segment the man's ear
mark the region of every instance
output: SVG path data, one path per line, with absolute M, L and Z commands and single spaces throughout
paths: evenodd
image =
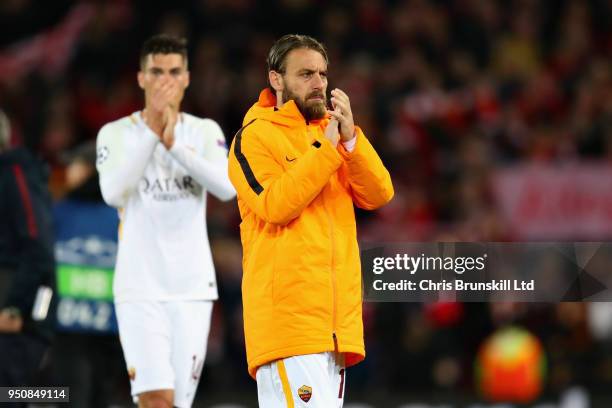
M 282 92 L 284 89 L 284 83 L 283 79 L 282 74 L 279 73 L 275 71 L 269 71 L 269 81 L 273 89 L 277 92 Z
M 140 71 L 138 71 L 137 78 L 138 83 L 140 88 L 144 90 L 144 72 Z

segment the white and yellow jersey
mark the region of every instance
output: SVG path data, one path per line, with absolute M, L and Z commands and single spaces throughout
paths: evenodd
M 105 125 L 97 136 L 97 164 L 102 194 L 106 203 L 119 209 L 121 222 L 118 251 L 113 288 L 116 303 L 131 300 L 215 300 L 218 295 L 215 275 L 206 227 L 206 191 L 225 201 L 235 197 L 235 191 L 227 176 L 227 150 L 222 130 L 215 121 L 181 113 L 175 128 L 175 142 L 171 150 L 166 149 L 157 136 L 144 122 L 139 111 L 131 115 Z

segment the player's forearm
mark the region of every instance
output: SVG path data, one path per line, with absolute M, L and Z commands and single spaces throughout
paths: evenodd
M 102 194 L 106 203 L 115 207 L 120 207 L 124 205 L 129 195 L 137 186 L 144 173 L 146 167 L 159 140 L 157 136 L 150 131 L 147 131 L 140 135 L 137 143 L 132 143 L 129 149 L 124 148 L 127 143 L 121 143 L 118 147 L 116 144 L 107 146 L 109 150 L 109 155 L 118 155 L 117 159 L 109 158 L 109 164 L 103 163 L 98 165 L 98 169 L 100 173 L 100 185 Z
M 375 209 L 385 204 L 390 201 L 394 194 L 393 186 L 389 173 L 376 152 L 362 132 L 359 129 L 355 144 L 352 152 L 341 151 L 348 168 L 349 181 L 353 194 L 355 204 L 361 208 L 368 209 Z
M 188 149 L 185 145 L 175 142 L 173 147 L 169 151 L 176 160 L 184 166 L 189 173 L 200 185 L 219 199 L 223 201 L 229 200 L 235 197 L 236 192 L 227 175 L 227 160 L 217 162 L 213 162 L 203 157 Z
M 342 159 L 330 142 L 324 140 L 320 145 L 320 150 L 314 147 L 289 169 L 284 171 L 279 168 L 277 163 L 265 155 L 257 154 L 258 150 L 250 146 L 245 146 L 246 150 L 237 149 L 235 145 L 230 160 L 229 174 L 241 197 L 258 216 L 267 222 L 279 225 L 285 225 L 302 214 L 304 210 L 321 191 L 329 181 L 330 177 L 336 172 L 342 163 Z
M 101 174 L 100 179 L 100 185 L 103 197 L 107 203 L 112 206 L 119 207 L 123 206 L 128 197 L 137 187 L 138 183 L 142 177 L 155 146 L 154 146 L 133 156 L 131 160 L 126 160 L 124 164 L 113 171 L 105 174 Z

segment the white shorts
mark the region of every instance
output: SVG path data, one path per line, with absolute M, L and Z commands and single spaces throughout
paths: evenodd
M 315 408 L 341 408 L 343 404 L 346 381 L 346 373 L 344 359 L 344 355 L 331 352 L 295 356 L 276 361 L 259 367 L 256 376 L 258 392 L 259 408 L 292 408 L 296 407 Z
M 181 408 L 190 407 L 193 401 L 205 359 L 213 302 L 209 301 L 176 301 L 168 302 L 146 301 L 129 301 L 115 304 L 120 338 L 131 384 L 131 393 L 136 403 L 138 394 L 148 391 L 168 389 L 174 390 L 174 405 Z

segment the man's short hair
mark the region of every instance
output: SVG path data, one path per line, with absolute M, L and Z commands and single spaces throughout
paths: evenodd
M 295 49 L 306 48 L 319 52 L 324 58 L 327 64 L 329 62 L 327 52 L 323 44 L 314 38 L 306 35 L 292 34 L 288 34 L 277 40 L 270 50 L 268 56 L 267 61 L 268 71 L 275 71 L 282 74 L 285 73 L 286 65 L 286 59 L 289 52 Z
M 10 138 L 11 134 L 10 123 L 5 113 L 0 109 L 0 151 L 7 149 L 10 145 Z
M 158 34 L 145 41 L 142 47 L 140 55 L 140 63 L 141 69 L 145 67 L 146 60 L 149 55 L 162 54 L 180 54 L 187 64 L 187 39 L 165 34 Z

